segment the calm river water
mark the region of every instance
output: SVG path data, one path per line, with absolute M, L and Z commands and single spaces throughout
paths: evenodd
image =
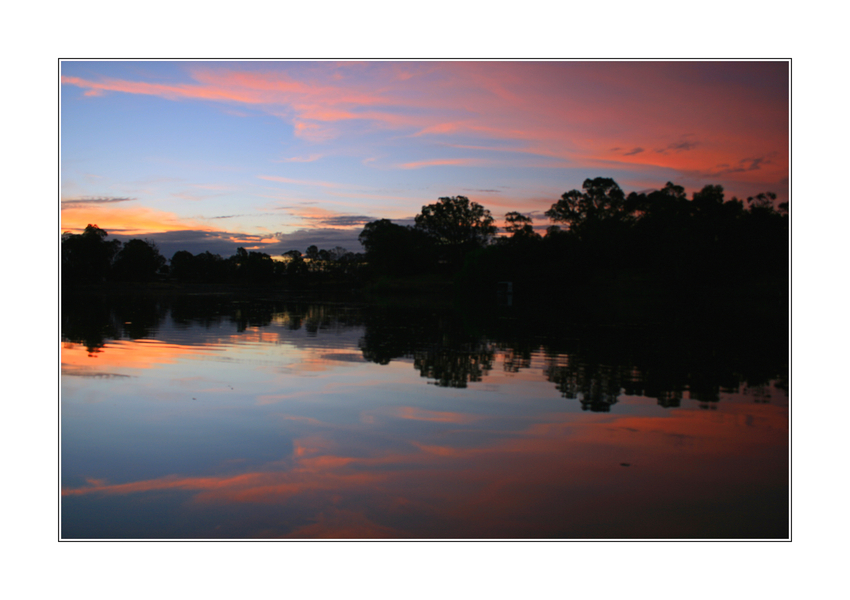
M 713 328 L 551 325 L 544 315 L 515 312 L 511 307 L 486 311 L 185 296 L 169 300 L 137 298 L 68 300 L 63 307 L 61 363 L 61 534 L 63 539 L 350 538 L 529 539 L 788 538 L 788 471 L 787 338 L 754 332 L 722 333 Z

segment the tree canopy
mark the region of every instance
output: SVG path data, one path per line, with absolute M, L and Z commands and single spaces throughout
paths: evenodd
M 558 201 L 544 214 L 554 222 L 567 224 L 569 229 L 577 232 L 586 225 L 603 221 L 623 218 L 627 215 L 625 198 L 625 194 L 619 186 L 613 179 L 600 177 L 592 179 L 586 179 L 582 187 L 584 191 L 574 190 L 564 193 Z
M 117 240 L 106 241 L 108 233 L 96 225 L 89 224 L 81 234 L 64 233 L 62 237 L 62 249 L 61 258 L 63 282 L 73 282 L 98 283 L 106 280 L 109 275 L 113 260 L 121 248 L 121 243 Z
M 160 253 L 155 244 L 151 241 L 138 239 L 131 239 L 123 245 L 122 249 L 118 253 L 112 268 L 114 278 L 122 280 L 152 281 L 165 266 L 167 261 Z
M 414 274 L 422 272 L 430 266 L 431 258 L 434 254 L 432 241 L 424 231 L 396 224 L 386 218 L 366 224 L 358 239 L 364 247 L 367 261 L 372 268 L 378 271 L 394 275 Z
M 498 228 L 493 225 L 493 218 L 487 209 L 463 196 L 440 198 L 438 203 L 423 206 L 421 213 L 415 217 L 416 228 L 428 234 L 439 244 L 453 246 L 482 246 L 487 244 L 497 232 Z

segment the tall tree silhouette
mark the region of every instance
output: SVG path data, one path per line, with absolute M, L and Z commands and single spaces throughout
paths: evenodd
M 458 264 L 467 251 L 487 245 L 498 230 L 489 210 L 463 196 L 440 198 L 438 203 L 423 206 L 420 214 L 415 217 L 416 228 L 426 233 L 440 246 L 447 250 L 449 259 Z
M 88 224 L 82 234 L 73 234 L 66 232 L 62 237 L 62 278 L 63 284 L 83 283 L 97 283 L 105 281 L 109 275 L 113 260 L 121 248 L 121 243 L 117 240 L 106 241 L 108 233 L 96 225 Z

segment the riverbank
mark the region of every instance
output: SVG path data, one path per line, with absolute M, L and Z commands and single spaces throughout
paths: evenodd
M 112 298 L 141 296 L 151 298 L 194 297 L 211 297 L 273 301 L 313 301 L 402 306 L 471 307 L 475 310 L 523 311 L 528 315 L 542 314 L 546 320 L 591 323 L 603 325 L 619 324 L 662 325 L 678 322 L 761 324 L 774 323 L 776 327 L 787 328 L 790 308 L 787 282 L 776 279 L 755 279 L 733 286 L 704 284 L 697 286 L 668 281 L 663 282 L 635 273 L 618 272 L 612 273 L 600 272 L 589 280 L 568 285 L 515 281 L 505 285 L 475 284 L 441 273 L 397 278 L 379 277 L 356 287 L 349 285 L 256 285 L 159 281 L 145 283 L 121 282 L 67 286 L 62 289 L 62 296 L 69 298 Z

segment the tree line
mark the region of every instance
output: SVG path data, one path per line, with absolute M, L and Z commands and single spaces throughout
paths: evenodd
M 506 237 L 466 254 L 460 280 L 471 288 L 488 288 L 505 279 L 514 282 L 514 288 L 532 290 L 538 295 L 556 298 L 572 293 L 615 294 L 641 287 L 646 299 L 658 294 L 716 292 L 725 289 L 740 296 L 746 288 L 763 297 L 769 286 L 778 298 L 787 298 L 789 231 L 787 202 L 774 206 L 776 195 L 767 191 L 745 200 L 725 199 L 721 185 L 707 185 L 689 199 L 682 187 L 669 182 L 658 191 L 625 194 L 612 178 L 586 179 L 581 190 L 568 191 L 544 213 L 552 223 L 542 234 L 536 231 L 530 218 L 515 212 L 506 214 Z
M 600 282 L 617 280 L 666 289 L 671 285 L 692 289 L 702 286 L 733 286 L 758 281 L 787 282 L 788 256 L 788 203 L 775 205 L 776 195 L 768 192 L 742 200 L 725 198 L 722 186 L 708 185 L 688 198 L 683 188 L 670 182 L 658 191 L 626 194 L 612 178 L 585 179 L 581 190 L 569 190 L 544 213 L 550 222 L 545 231 L 535 225 L 531 216 L 515 211 L 506 213 L 501 235 L 489 210 L 463 196 L 447 197 L 423 207 L 412 225 L 401 225 L 384 218 L 367 224 L 358 237 L 365 251 L 357 254 L 338 247 L 327 251 L 311 245 L 304 254 L 294 249 L 275 260 L 268 254 L 239 248 L 229 259 L 206 251 L 195 255 L 181 249 L 168 262 L 151 241 L 134 239 L 122 244 L 93 224 L 80 234 L 65 233 L 62 238 L 62 283 L 95 283 L 109 281 L 151 281 L 163 277 L 180 282 L 299 285 L 311 281 L 331 281 L 356 287 L 383 278 L 413 278 L 430 275 L 454 277 L 459 288 L 489 292 L 501 281 L 511 281 L 517 290 L 532 290 L 538 295 L 561 294 Z
M 176 251 L 170 260 L 166 260 L 152 240 L 132 239 L 122 244 L 119 240 L 107 240 L 108 232 L 90 223 L 81 234 L 63 233 L 61 245 L 62 283 L 67 286 L 116 282 L 150 282 L 160 280 L 200 283 L 258 285 L 302 281 L 312 276 L 352 278 L 356 270 L 364 264 L 363 253 L 353 253 L 339 247 L 328 250 L 311 245 L 305 254 L 295 250 L 284 253 L 278 261 L 266 253 L 237 248 L 236 254 L 226 258 L 208 251 L 196 254 L 184 250 Z

